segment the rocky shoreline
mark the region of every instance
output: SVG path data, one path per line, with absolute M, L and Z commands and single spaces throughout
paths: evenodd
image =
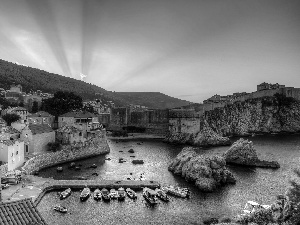
M 223 146 L 227 146 L 231 144 L 231 140 L 227 137 L 223 137 L 215 132 L 209 126 L 205 121 L 203 127 L 199 132 L 195 134 L 183 133 L 179 133 L 171 134 L 166 137 L 164 141 L 168 143 L 179 144 L 187 144 L 195 146 L 204 147 Z
M 168 170 L 172 172 L 177 175 L 184 177 L 187 181 L 191 182 L 195 182 L 195 185 L 202 191 L 207 192 L 211 192 L 215 190 L 219 186 L 227 184 L 235 184 L 236 181 L 233 175 L 226 167 L 226 162 L 224 158 L 220 156 L 205 156 L 197 154 L 192 147 L 185 147 L 169 165 Z
M 232 164 L 246 166 L 262 167 L 267 168 L 272 168 L 276 169 L 281 167 L 277 161 L 269 161 L 261 159 L 259 159 L 257 153 L 255 149 L 252 141 L 245 140 L 241 137 L 239 140 L 233 143 L 233 144 L 223 155 L 227 164 Z

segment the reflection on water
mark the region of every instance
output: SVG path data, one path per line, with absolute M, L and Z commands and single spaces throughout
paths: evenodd
M 234 174 L 237 180 L 236 185 L 227 185 L 212 193 L 202 193 L 192 184 L 188 183 L 182 178 L 174 175 L 167 170 L 168 164 L 181 150 L 183 146 L 174 146 L 163 143 L 158 140 L 145 141 L 139 146 L 135 140 L 121 142 L 109 141 L 111 151 L 108 155 L 95 157 L 76 162 L 82 164 L 82 169 L 78 171 L 67 169 L 69 163 L 63 165 L 64 173 L 56 173 L 56 167 L 48 168 L 40 172 L 40 176 L 58 179 L 71 179 L 75 176 L 85 176 L 91 179 L 125 179 L 129 177 L 139 178 L 141 173 L 145 173 L 146 179 L 155 180 L 163 184 L 170 184 L 189 187 L 193 193 L 190 200 L 173 198 L 170 203 L 162 203 L 155 209 L 147 207 L 140 194 L 138 201 L 134 202 L 129 199 L 122 203 L 116 201 L 108 204 L 98 203 L 91 199 L 84 203 L 79 203 L 79 193 L 75 193 L 65 201 L 70 213 L 66 215 L 61 215 L 51 210 L 51 206 L 60 202 L 54 192 L 46 195 L 42 200 L 38 207 L 46 221 L 57 221 L 49 224 L 147 224 L 191 224 L 198 224 L 201 217 L 215 216 L 220 217 L 224 215 L 235 216 L 245 204 L 246 200 L 252 200 L 269 205 L 275 199 L 277 195 L 285 192 L 293 169 L 299 164 L 300 154 L 300 135 L 285 135 L 281 136 L 258 136 L 247 138 L 253 141 L 255 147 L 263 158 L 279 161 L 281 168 L 277 170 L 257 168 L 248 168 L 237 166 L 228 166 L 229 170 Z M 222 154 L 229 147 L 217 147 L 208 150 L 198 149 L 198 154 Z M 143 159 L 145 163 L 141 165 L 133 165 L 131 162 L 133 154 L 136 159 Z M 97 169 L 87 168 L 92 164 L 98 165 Z M 120 157 L 124 158 L 125 163 L 117 163 Z M 127 153 L 130 148 L 134 149 L 135 153 Z M 96 172 L 100 176 L 91 175 Z M 104 159 L 110 157 L 110 161 Z

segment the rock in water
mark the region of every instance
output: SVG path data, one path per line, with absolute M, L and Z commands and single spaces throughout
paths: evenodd
M 251 141 L 245 140 L 241 138 L 232 145 L 229 150 L 226 151 L 223 156 L 225 157 L 226 163 L 233 164 L 243 165 L 248 166 L 267 167 L 274 168 L 279 168 L 280 166 L 278 162 L 276 161 L 270 161 L 262 160 L 258 158 L 256 150 L 254 149 L 253 142 Z
M 172 172 L 177 175 L 181 175 L 183 177 L 188 181 L 195 182 L 195 185 L 201 190 L 207 192 L 211 192 L 215 190 L 219 186 L 223 184 L 231 183 L 235 183 L 236 181 L 234 177 L 231 173 L 226 167 L 226 162 L 223 156 L 205 156 L 197 154 L 192 147 L 185 147 L 170 164 L 168 168 Z

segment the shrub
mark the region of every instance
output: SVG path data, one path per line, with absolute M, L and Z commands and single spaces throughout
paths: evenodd
M 60 150 L 61 145 L 59 143 L 55 142 L 51 142 L 47 144 L 49 152 L 50 151 L 55 152 L 59 150 Z

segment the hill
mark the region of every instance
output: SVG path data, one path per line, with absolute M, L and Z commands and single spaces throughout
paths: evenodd
M 190 102 L 171 97 L 158 92 L 112 92 L 104 89 L 93 84 L 52 73 L 47 72 L 39 69 L 28 67 L 5 61 L 0 59 L 0 88 L 8 89 L 12 83 L 21 84 L 23 88 L 23 91 L 28 92 L 31 90 L 41 90 L 42 92 L 53 93 L 57 91 L 68 91 L 73 92 L 81 96 L 85 100 L 92 100 L 96 98 L 100 98 L 105 102 L 110 100 L 114 102 L 116 106 L 125 106 L 130 104 L 143 105 L 152 108 L 169 108 L 178 107 L 189 104 Z

